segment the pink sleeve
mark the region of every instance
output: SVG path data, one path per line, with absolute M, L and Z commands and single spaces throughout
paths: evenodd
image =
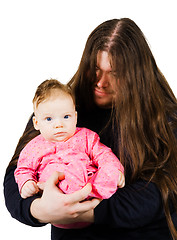
M 25 182 L 29 180 L 33 180 L 37 182 L 37 178 L 36 173 L 37 173 L 37 169 L 41 161 L 43 156 L 44 156 L 48 153 L 54 151 L 54 147 L 53 145 L 48 144 L 41 135 L 39 135 L 30 141 L 21 152 L 18 160 L 17 167 L 14 174 L 15 174 L 15 179 L 18 184 L 19 190 L 20 191 Z M 53 150 L 52 147 L 52 146 L 53 146 Z
M 100 138 L 99 138 L 98 134 L 91 132 L 87 134 L 88 138 L 88 149 L 90 153 L 90 156 L 92 160 L 94 165 L 98 167 L 98 170 L 91 180 L 93 191 L 93 196 L 105 199 L 110 197 L 116 192 L 117 188 L 120 171 L 124 174 L 124 168 L 117 157 L 113 154 L 112 150 L 100 142 Z

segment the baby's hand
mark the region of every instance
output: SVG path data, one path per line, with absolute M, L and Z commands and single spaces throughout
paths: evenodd
M 40 191 L 39 190 L 39 189 L 36 182 L 32 180 L 27 181 L 22 187 L 21 192 L 21 197 L 25 199 L 26 198 L 32 196 Z
M 123 188 L 125 185 L 125 176 L 124 175 L 120 170 L 119 173 L 118 186 L 119 188 Z

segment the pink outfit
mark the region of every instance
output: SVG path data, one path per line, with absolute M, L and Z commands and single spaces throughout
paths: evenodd
M 42 135 L 39 135 L 30 141 L 22 151 L 20 155 L 15 173 L 15 178 L 18 184 L 20 192 L 25 182 L 29 180 L 33 180 L 37 182 L 45 182 L 54 171 L 64 172 L 66 178 L 59 183 L 60 189 L 65 193 L 72 193 L 84 187 L 88 182 L 92 182 L 92 193 L 88 196 L 106 199 L 113 195 L 117 189 L 119 171 L 124 172 L 123 167 L 117 158 L 112 152 L 111 149 L 100 143 L 99 136 L 94 132 L 85 128 L 77 128 L 75 134 L 65 142 L 50 142 L 45 140 Z M 67 225 L 71 227 L 71 224 Z

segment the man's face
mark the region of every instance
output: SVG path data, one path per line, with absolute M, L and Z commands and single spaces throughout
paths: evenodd
M 97 80 L 94 86 L 94 100 L 97 106 L 104 108 L 110 108 L 115 97 L 116 93 L 115 87 L 116 85 L 116 78 L 115 73 L 112 69 L 111 65 L 110 64 L 110 60 L 107 52 L 105 51 L 99 51 L 97 55 L 97 59 L 96 74 Z

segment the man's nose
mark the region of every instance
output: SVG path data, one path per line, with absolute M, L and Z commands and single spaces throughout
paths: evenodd
M 100 88 L 106 88 L 109 84 L 109 79 L 107 73 L 103 73 L 98 76 L 97 77 L 97 86 Z

